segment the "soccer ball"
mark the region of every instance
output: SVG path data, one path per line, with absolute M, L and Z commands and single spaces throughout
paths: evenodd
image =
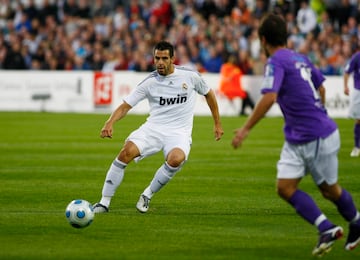
M 94 214 L 92 205 L 87 201 L 82 199 L 72 200 L 66 207 L 65 214 L 66 218 L 71 226 L 75 228 L 83 228 L 89 226 L 92 222 L 94 218 Z

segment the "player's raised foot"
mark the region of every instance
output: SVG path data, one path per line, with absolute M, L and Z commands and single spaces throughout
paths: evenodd
M 336 226 L 332 228 L 321 233 L 320 234 L 318 243 L 314 249 L 312 253 L 315 256 L 321 257 L 330 251 L 333 244 L 336 240 L 340 239 L 343 235 L 343 231 L 342 227 L 338 226 Z
M 149 198 L 142 194 L 139 199 L 136 205 L 137 210 L 142 213 L 146 213 L 148 211 L 150 202 L 150 198 Z
M 348 250 L 352 250 L 357 246 L 360 244 L 360 226 L 355 224 L 350 224 L 349 227 L 349 232 L 345 245 L 345 249 Z
M 358 157 L 360 154 L 360 148 L 356 147 L 354 147 L 350 154 L 351 157 Z
M 105 213 L 109 211 L 108 207 L 105 206 L 99 203 L 97 203 L 93 205 L 93 209 L 95 214 L 101 213 Z

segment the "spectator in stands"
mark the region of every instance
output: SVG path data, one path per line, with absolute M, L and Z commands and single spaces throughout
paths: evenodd
M 154 20 L 153 23 L 165 25 L 167 29 L 171 26 L 173 17 L 173 8 L 171 2 L 168 0 L 155 0 L 153 6 L 151 13 L 150 20 Z
M 19 39 L 15 38 L 11 41 L 11 47 L 8 48 L 3 62 L 3 69 L 12 70 L 23 70 L 27 69 L 27 68 L 24 57 L 22 56 L 21 49 L 21 43 Z
M 117 61 L 113 51 L 109 49 L 106 49 L 104 55 L 105 59 L 104 64 L 102 68 L 102 71 L 105 72 L 111 72 L 115 70 L 115 66 L 117 65 Z
M 246 0 L 237 0 L 237 4 L 232 8 L 231 14 L 231 18 L 242 27 L 247 27 L 251 26 L 251 12 L 247 5 L 247 4 Z M 245 31 L 246 29 L 242 30 Z
M 91 9 L 88 0 L 78 0 L 78 14 L 79 18 L 84 19 L 88 19 L 92 18 L 91 13 Z
M 338 16 L 337 13 L 338 12 L 341 5 L 341 1 L 337 0 L 323 0 L 325 5 L 326 11 L 327 15 L 328 13 L 329 20 L 332 25 L 334 25 L 335 29 L 339 28 Z
M 205 0 L 203 1 L 199 1 L 197 2 L 195 8 L 196 6 L 196 11 L 200 13 L 205 20 L 208 20 L 209 16 L 213 14 L 216 14 L 216 6 L 214 2 L 215 1 L 209 0 Z
M 301 0 L 300 7 L 300 8 L 297 13 L 296 17 L 297 25 L 301 33 L 305 36 L 309 33 L 311 32 L 315 32 L 317 25 L 317 16 L 315 12 L 310 6 L 308 0 Z
M 94 18 L 97 17 L 101 16 L 102 17 L 109 17 L 111 14 L 111 7 L 108 3 L 103 0 L 95 0 L 94 4 L 90 7 L 90 17 Z
M 96 55 L 99 60 L 93 65 L 92 57 L 86 56 L 87 62 L 98 69 L 100 64 L 110 65 L 104 58 L 104 51 L 109 52 L 114 45 L 119 45 L 123 49 L 127 61 L 132 64 L 133 53 L 143 44 L 150 45 L 164 39 L 168 39 L 176 46 L 185 45 L 189 52 L 191 63 L 196 65 L 198 71 L 205 71 L 209 57 L 209 45 L 216 46 L 216 54 L 222 56 L 232 52 L 247 51 L 249 58 L 250 66 L 253 73 L 260 71 L 261 53 L 256 31 L 261 17 L 267 12 L 274 11 L 281 13 L 287 18 L 288 29 L 296 26 L 295 16 L 300 8 L 299 0 L 275 1 L 258 0 L 254 1 L 240 0 L 205 0 L 201 1 L 185 0 L 177 0 L 178 4 L 169 0 L 160 0 L 154 1 L 146 0 L 118 1 L 104 0 L 64 0 L 60 1 L 46 0 L 39 1 L 31 0 L 18 2 L 6 0 L 0 0 L 0 30 L 4 35 L 7 50 L 11 45 L 11 38 L 15 36 L 20 37 L 22 45 L 28 48 L 21 48 L 27 65 L 32 58 L 43 64 L 41 68 L 47 69 L 48 65 L 44 58 L 46 50 L 57 51 L 54 55 L 58 60 L 57 67 L 61 69 L 73 67 L 65 65 L 65 60 L 74 61 L 74 54 L 70 52 L 68 46 L 76 46 L 81 37 L 90 55 L 96 43 L 101 43 L 103 50 L 101 55 Z M 320 31 L 314 38 L 319 44 L 319 50 L 314 51 L 311 42 L 290 45 L 294 42 L 289 41 L 289 46 L 297 50 L 302 46 L 307 46 L 309 54 L 320 51 L 328 58 L 333 51 L 334 38 L 341 34 L 341 54 L 337 66 L 342 63 L 342 59 L 349 59 L 347 44 L 350 44 L 352 52 L 356 50 L 358 34 L 357 21 L 359 13 L 351 0 L 333 1 L 339 10 L 349 9 L 349 2 L 352 12 L 344 11 L 342 20 L 347 21 L 345 34 L 337 25 L 340 18 L 335 16 L 335 24 L 329 17 L 327 12 L 320 13 L 318 27 Z M 27 14 L 29 23 L 25 26 L 19 24 L 23 13 Z M 319 6 L 319 11 L 330 5 L 332 0 L 324 0 L 324 7 Z M 141 50 L 144 56 L 152 56 L 151 50 Z M 289 39 L 299 39 L 297 33 L 293 32 Z M 164 9 L 168 10 L 164 16 L 158 16 Z M 15 25 L 19 25 L 20 31 L 15 31 Z M 304 36 L 302 41 L 310 41 Z M 125 70 L 127 66 L 119 66 Z M 128 65 L 127 70 L 133 69 Z
M 115 11 L 113 15 L 112 16 L 113 23 L 112 25 L 115 31 L 118 31 L 123 32 L 127 30 L 129 22 L 129 19 L 125 12 L 125 10 L 123 6 L 117 6 Z
M 326 58 L 327 57 L 321 56 L 319 58 L 319 69 L 324 75 L 331 76 L 336 75 L 336 70 L 334 66 L 328 63 L 328 62 Z
M 249 55 L 248 51 L 244 50 L 239 50 L 238 53 L 238 65 L 241 70 L 243 74 L 252 75 L 253 73 L 253 63 L 249 56 Z
M 0 0 L 0 31 L 6 30 L 6 27 L 8 22 L 14 14 L 14 12 L 12 8 L 11 7 L 10 0 Z
M 21 12 L 19 15 L 19 20 L 16 24 L 15 27 L 16 32 L 19 33 L 19 34 L 24 32 L 25 31 L 31 31 L 31 22 L 28 18 L 27 14 L 25 12 Z
M 75 55 L 74 60 L 74 65 L 72 69 L 73 70 L 90 70 L 92 69 L 90 65 L 85 59 L 85 58 L 81 56 Z
M 220 71 L 221 66 L 223 62 L 223 59 L 220 52 L 219 54 L 214 46 L 209 46 L 208 51 L 209 49 L 209 58 L 207 59 L 203 62 L 205 70 L 208 72 L 215 73 L 219 73 Z
M 252 16 L 255 18 L 260 19 L 268 12 L 268 8 L 267 3 L 265 0 L 256 0 L 255 2 L 255 6 L 253 10 L 252 11 Z
M 336 13 L 338 21 L 338 27 L 340 31 L 342 26 L 342 25 L 347 24 L 350 17 L 356 17 L 357 9 L 357 7 L 355 3 L 354 5 L 354 1 L 346 0 L 340 0 L 341 4 L 339 8 L 337 9 Z
M 332 50 L 331 54 L 327 56 L 327 63 L 332 66 L 336 68 L 342 60 L 341 61 L 342 53 L 342 47 L 340 38 L 338 35 L 337 40 L 334 41 L 334 42 L 331 49 Z
M 58 12 L 58 7 L 55 2 L 52 2 L 48 0 L 43 0 L 43 4 L 42 6 L 37 13 L 38 16 L 36 16 L 40 19 L 40 23 L 43 25 L 46 25 L 47 18 L 50 16 L 56 23 L 56 25 L 59 21 Z
M 28 0 L 28 3 L 26 7 L 24 7 L 24 13 L 26 13 L 28 18 L 30 21 L 34 19 L 34 18 L 38 18 L 39 17 L 39 13 L 34 0 Z

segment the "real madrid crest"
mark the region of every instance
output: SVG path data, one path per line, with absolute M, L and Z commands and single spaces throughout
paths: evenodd
M 183 82 L 182 86 L 182 90 L 186 91 L 188 88 L 188 87 L 185 82 L 184 84 Z

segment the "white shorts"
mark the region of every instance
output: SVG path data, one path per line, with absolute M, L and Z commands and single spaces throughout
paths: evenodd
M 353 88 L 352 90 L 350 102 L 349 117 L 353 119 L 360 119 L 360 90 Z
M 315 183 L 319 185 L 324 182 L 330 185 L 335 184 L 338 178 L 338 159 L 337 155 L 340 148 L 340 140 L 339 131 L 335 130 L 331 135 L 324 139 L 319 139 L 305 144 L 297 145 L 290 144 L 286 141 L 283 147 L 280 158 L 277 164 L 277 179 L 296 179 L 304 177 L 308 173 L 310 173 Z
M 140 156 L 133 161 L 137 162 L 142 159 L 154 154 L 162 150 L 165 158 L 172 149 L 179 148 L 185 153 L 186 161 L 190 152 L 192 140 L 191 136 L 188 132 L 181 129 L 177 130 L 173 130 L 159 127 L 145 123 L 127 137 L 126 141 L 130 141 L 134 143 L 138 148 L 140 152 Z

